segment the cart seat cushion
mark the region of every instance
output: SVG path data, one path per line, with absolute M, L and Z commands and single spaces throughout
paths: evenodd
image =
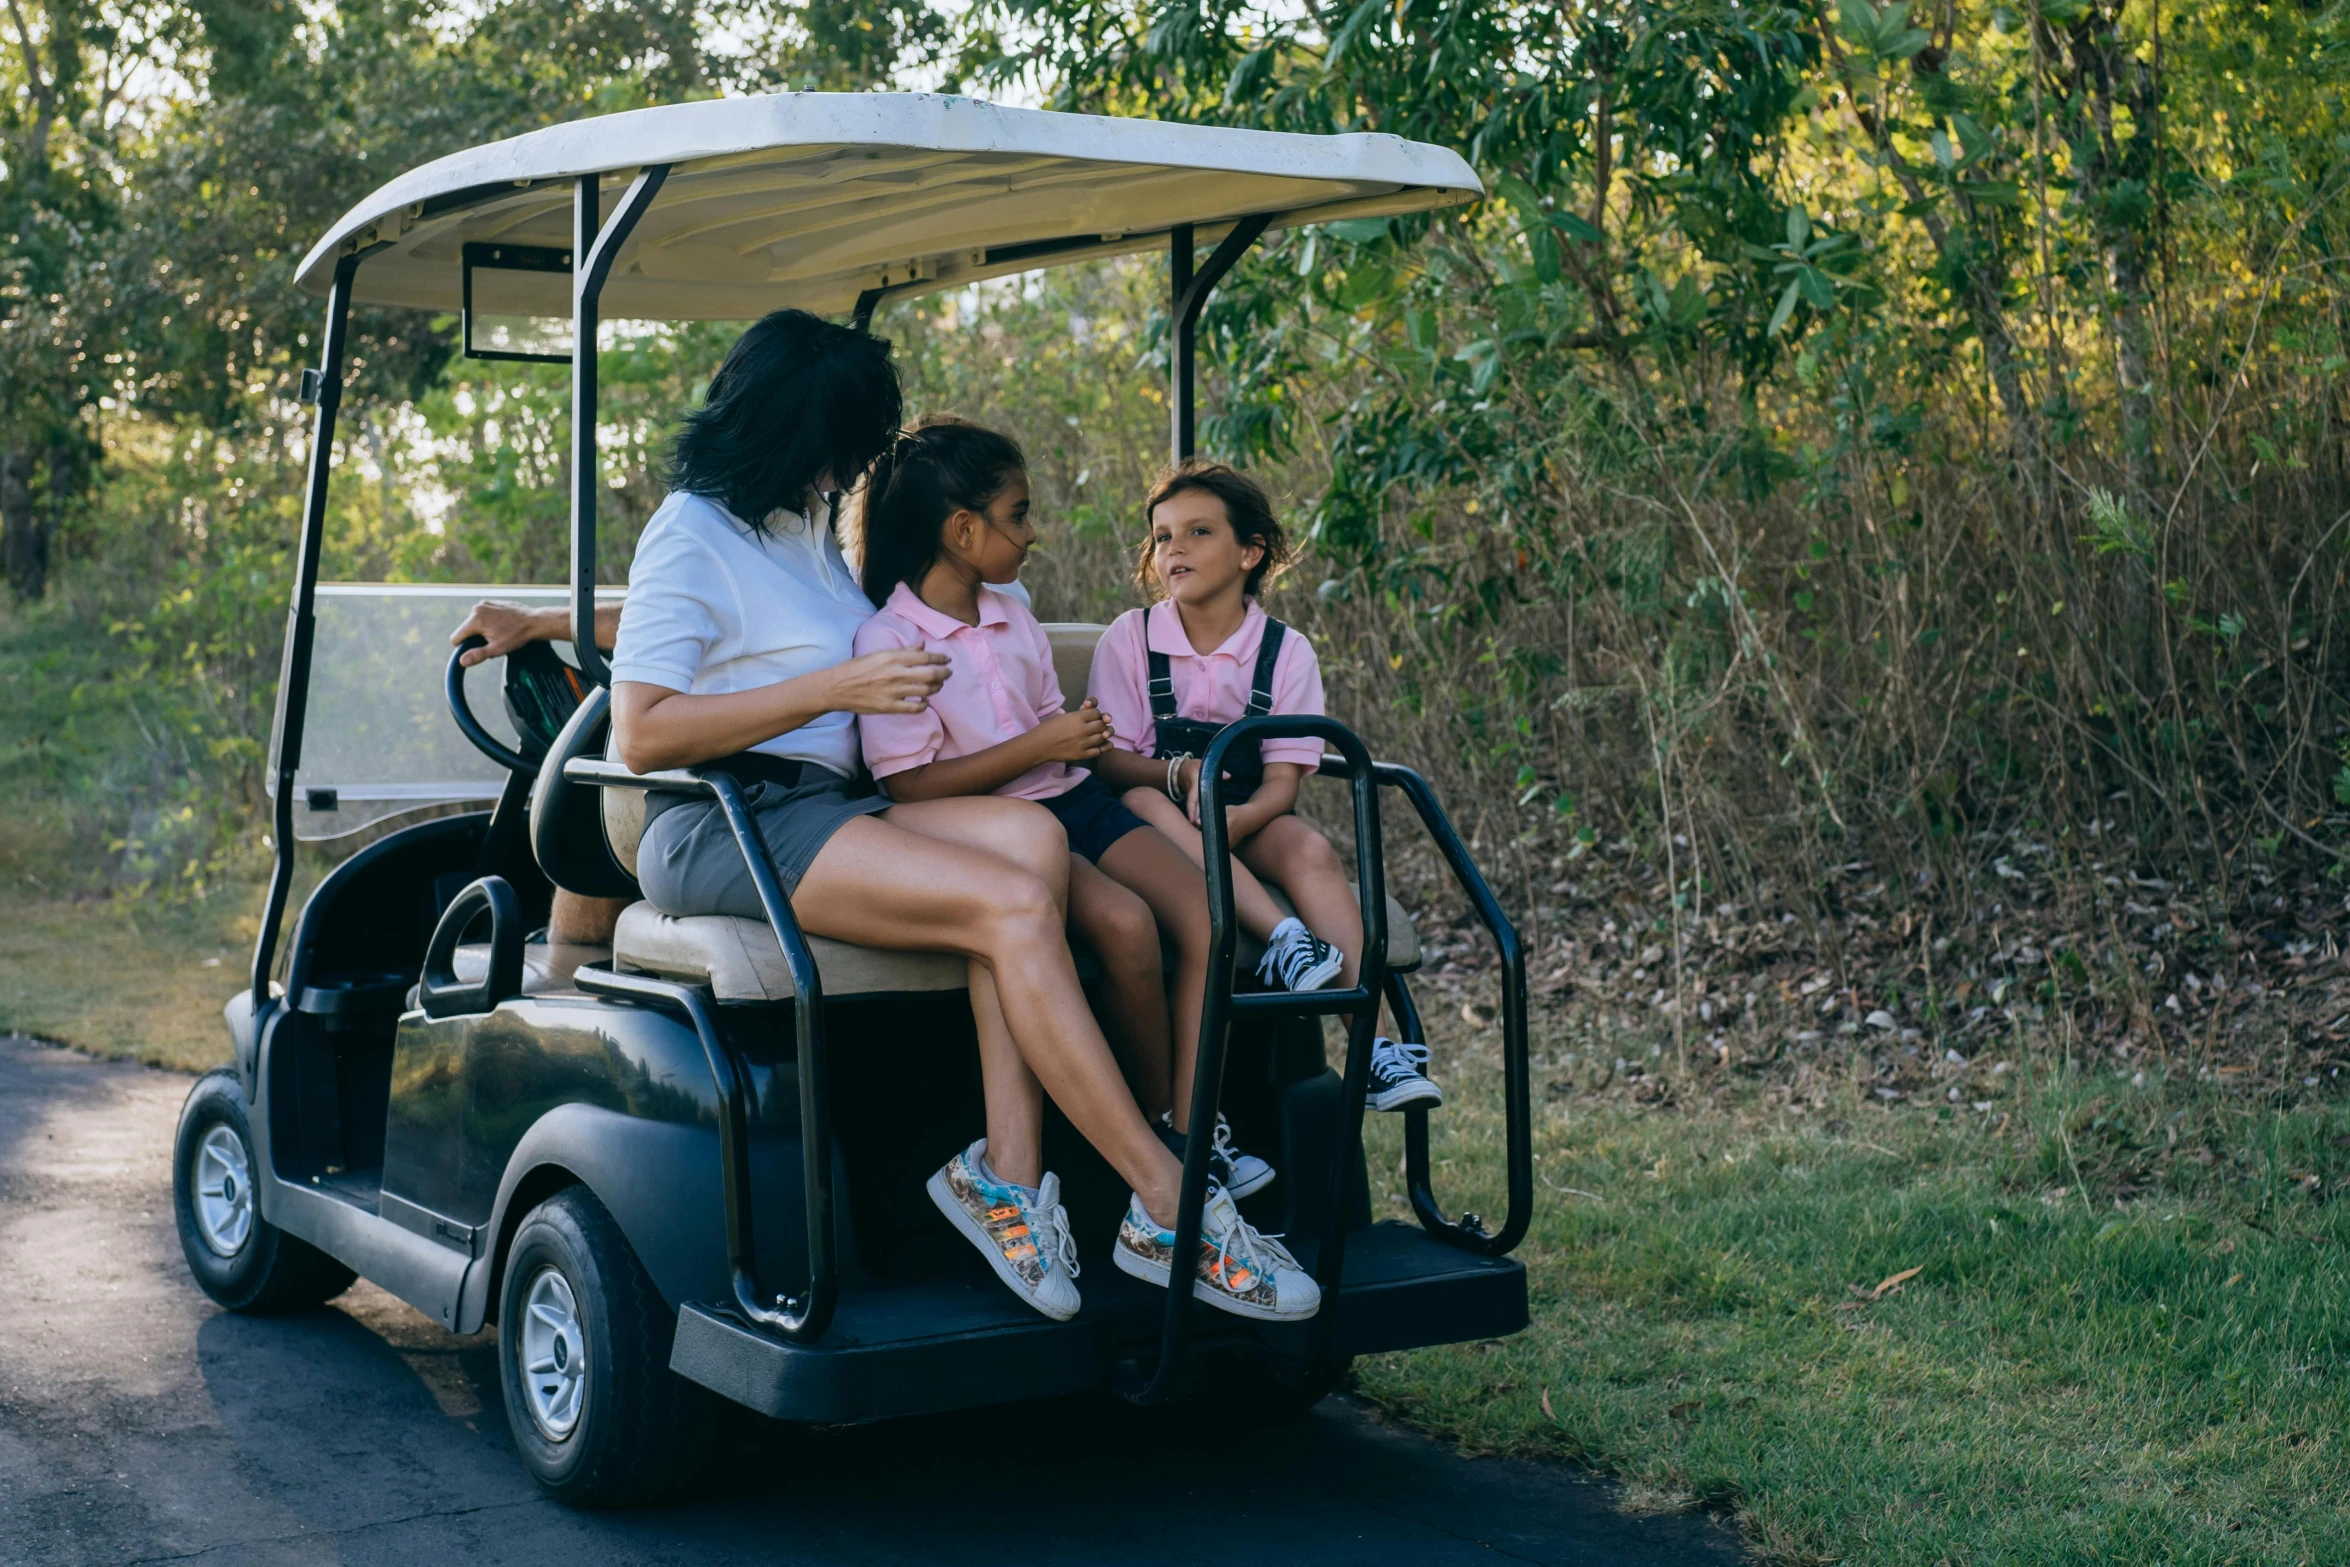
M 664 915 L 648 902 L 638 902 L 620 914 L 612 950 L 615 967 L 708 986 L 721 1002 L 769 1002 L 789 999 L 796 993 L 777 941 L 765 921 L 719 915 L 679 917 Z M 960 990 L 967 981 L 966 960 L 949 954 L 871 949 L 812 935 L 809 940 L 828 998 Z M 1409 914 L 1391 897 L 1388 901 L 1390 967 L 1407 972 L 1418 967 L 1421 953 Z M 1262 954 L 1261 944 L 1243 937 L 1237 955 L 1239 973 L 1249 975 Z M 1277 888 L 1275 900 L 1288 907 Z
M 692 983 L 707 983 L 720 1002 L 768 1002 L 790 999 L 796 993 L 777 940 L 765 921 L 721 915 L 677 917 L 665 915 L 648 902 L 635 903 L 621 913 L 615 930 L 613 957 L 616 968 Z M 881 994 L 958 990 L 966 986 L 967 960 L 952 954 L 871 949 L 811 935 L 809 942 L 828 999 Z
M 611 949 L 597 944 L 530 942 L 524 945 L 522 994 L 529 995 L 570 988 L 575 971 L 583 962 L 601 962 L 611 957 Z M 467 943 L 455 947 L 450 964 L 458 982 L 476 985 L 488 976 L 491 950 L 489 943 Z

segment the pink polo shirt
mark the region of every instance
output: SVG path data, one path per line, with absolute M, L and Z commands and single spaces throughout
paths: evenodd
M 1241 718 L 1247 711 L 1252 679 L 1268 616 L 1252 598 L 1238 630 L 1218 648 L 1203 654 L 1193 648 L 1171 600 L 1122 614 L 1102 636 L 1092 664 L 1089 693 L 1113 725 L 1115 747 L 1147 756 L 1156 748 L 1156 733 L 1148 692 L 1149 650 L 1168 654 L 1177 716 L 1221 725 Z M 1292 627 L 1285 635 L 1272 672 L 1272 712 L 1323 716 L 1324 693 L 1316 656 L 1308 639 Z M 1267 741 L 1260 748 L 1264 763 L 1290 762 L 1315 771 L 1324 747 L 1318 739 L 1286 739 Z
M 948 657 L 948 680 L 919 713 L 860 715 L 858 725 L 866 766 L 877 779 L 940 760 L 972 755 L 1025 734 L 1064 710 L 1048 639 L 1032 613 L 1017 600 L 984 587 L 978 592 L 979 624 L 973 627 L 928 606 L 902 582 L 883 607 L 857 630 L 853 648 L 858 656 L 887 648 L 922 648 Z M 996 790 L 995 794 L 1039 801 L 1063 794 L 1086 776 L 1084 769 L 1054 761 L 1032 769 Z

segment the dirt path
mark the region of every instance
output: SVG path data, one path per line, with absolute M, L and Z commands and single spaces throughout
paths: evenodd
M 1089 1405 L 1054 1405 L 813 1435 L 757 1425 L 704 1501 L 644 1514 L 577 1514 L 543 1501 L 513 1457 L 498 1396 L 494 1335 L 457 1338 L 365 1283 L 324 1309 L 290 1318 L 246 1319 L 218 1311 L 188 1280 L 171 1224 L 169 1142 L 188 1078 L 0 1038 L 0 1563 L 398 1564 L 466 1560 L 515 1567 L 538 1563 L 1111 1563 L 1453 1563 L 1515 1561 L 1627 1567 L 1738 1560 L 1729 1533 L 1701 1519 L 1626 1519 L 1599 1483 L 1544 1465 L 1463 1459 L 1339 1399 L 1300 1424 L 1226 1446 Z

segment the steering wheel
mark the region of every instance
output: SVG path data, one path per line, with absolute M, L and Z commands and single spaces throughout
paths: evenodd
M 539 771 L 539 763 L 513 750 L 483 726 L 470 707 L 464 681 L 465 669 L 461 661 L 465 653 L 487 646 L 487 638 L 476 635 L 465 639 L 454 652 L 446 668 L 445 691 L 452 718 L 465 738 L 487 757 L 513 773 L 534 778 Z

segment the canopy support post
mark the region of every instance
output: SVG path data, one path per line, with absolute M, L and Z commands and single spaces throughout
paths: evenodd
M 1195 342 L 1197 322 L 1209 294 L 1267 228 L 1273 213 L 1251 215 L 1238 220 L 1204 265 L 1194 271 L 1194 226 L 1181 224 L 1170 230 L 1170 369 L 1171 461 L 1179 465 L 1194 454 L 1196 443 L 1195 392 Z
M 258 1023 L 269 1003 L 268 987 L 294 867 L 294 783 L 300 766 L 315 632 L 315 602 L 323 526 L 332 467 L 332 447 L 343 382 L 343 368 L 354 277 L 362 261 L 376 246 L 338 258 L 329 292 L 320 366 L 316 373 L 314 432 L 306 479 L 303 522 L 298 544 L 296 580 L 283 647 L 275 724 L 276 752 L 270 767 L 275 779 L 273 826 L 274 863 L 251 969 L 252 1013 Z
M 608 223 L 601 217 L 600 176 L 584 175 L 577 180 L 574 217 L 574 333 L 571 436 L 573 493 L 571 570 L 574 649 L 577 662 L 591 685 L 609 685 L 611 672 L 595 642 L 596 580 L 596 506 L 601 483 L 597 436 L 597 346 L 600 294 L 618 254 L 670 172 L 668 164 L 646 166 L 627 189 Z

